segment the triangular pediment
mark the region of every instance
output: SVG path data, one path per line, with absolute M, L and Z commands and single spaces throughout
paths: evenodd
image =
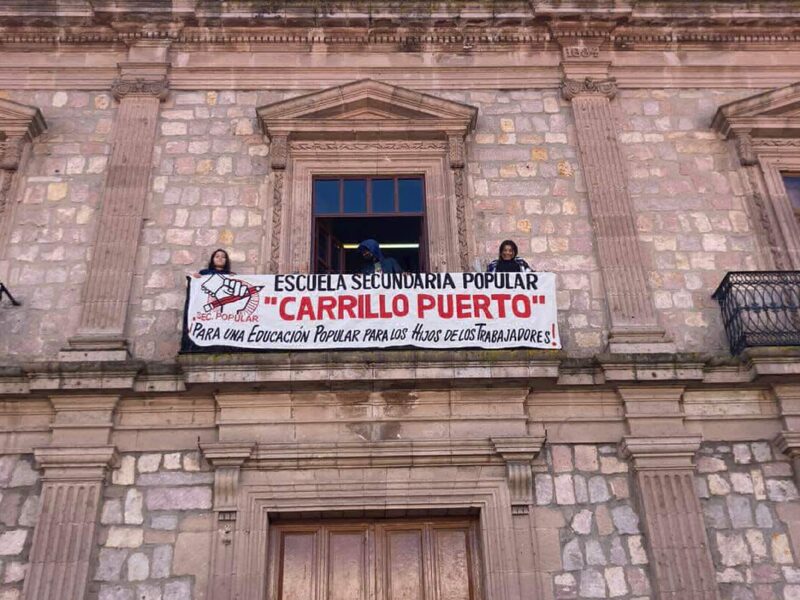
M 465 135 L 474 125 L 477 111 L 475 107 L 429 95 L 374 80 L 366 79 L 259 107 L 257 113 L 265 133 L 271 137 L 275 135 L 285 135 L 300 138 L 318 135 L 343 137 L 378 131 L 387 134 L 407 132 L 412 136 L 416 133 L 428 137 L 432 134 L 449 135 Z
M 711 126 L 727 138 L 736 133 L 747 133 L 754 137 L 797 137 L 800 133 L 800 81 L 791 85 L 741 99 L 719 107 Z
M 15 138 L 26 136 L 32 140 L 46 129 L 46 125 L 40 110 L 38 108 L 4 99 L 0 99 L 0 131 L 7 138 Z

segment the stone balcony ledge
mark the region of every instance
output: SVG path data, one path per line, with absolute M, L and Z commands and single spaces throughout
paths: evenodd
M 0 367 L 0 397 L 8 398 L 55 393 L 179 393 L 188 389 L 223 385 L 264 388 L 331 388 L 343 384 L 390 385 L 395 382 L 477 386 L 504 382 L 535 386 L 575 387 L 637 384 L 699 386 L 707 384 L 735 385 L 778 381 L 789 383 L 800 382 L 800 347 L 749 349 L 739 357 L 686 353 L 638 355 L 634 354 L 602 354 L 591 357 L 569 357 L 562 351 L 530 350 L 399 350 L 253 353 L 248 352 L 183 354 L 174 361 L 40 361 Z

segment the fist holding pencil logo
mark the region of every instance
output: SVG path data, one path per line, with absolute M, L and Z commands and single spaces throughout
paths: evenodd
M 206 312 L 218 311 L 222 313 L 233 313 L 252 312 L 256 307 L 258 300 L 258 293 L 264 286 L 251 286 L 247 283 L 238 279 L 235 279 L 223 274 L 211 274 L 201 285 L 201 289 L 209 295 L 209 302 L 203 307 Z

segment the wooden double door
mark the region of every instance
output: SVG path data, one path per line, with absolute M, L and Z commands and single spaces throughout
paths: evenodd
M 269 600 L 481 600 L 477 521 L 472 519 L 438 519 L 351 521 L 302 521 L 271 524 L 270 552 Z

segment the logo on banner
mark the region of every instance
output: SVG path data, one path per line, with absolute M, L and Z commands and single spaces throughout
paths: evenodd
M 203 312 L 212 313 L 219 318 L 225 315 L 238 315 L 247 316 L 251 315 L 256 311 L 259 301 L 259 292 L 265 287 L 252 285 L 246 281 L 216 273 L 209 276 L 201 283 L 201 290 L 207 294 L 207 299 L 203 306 Z

